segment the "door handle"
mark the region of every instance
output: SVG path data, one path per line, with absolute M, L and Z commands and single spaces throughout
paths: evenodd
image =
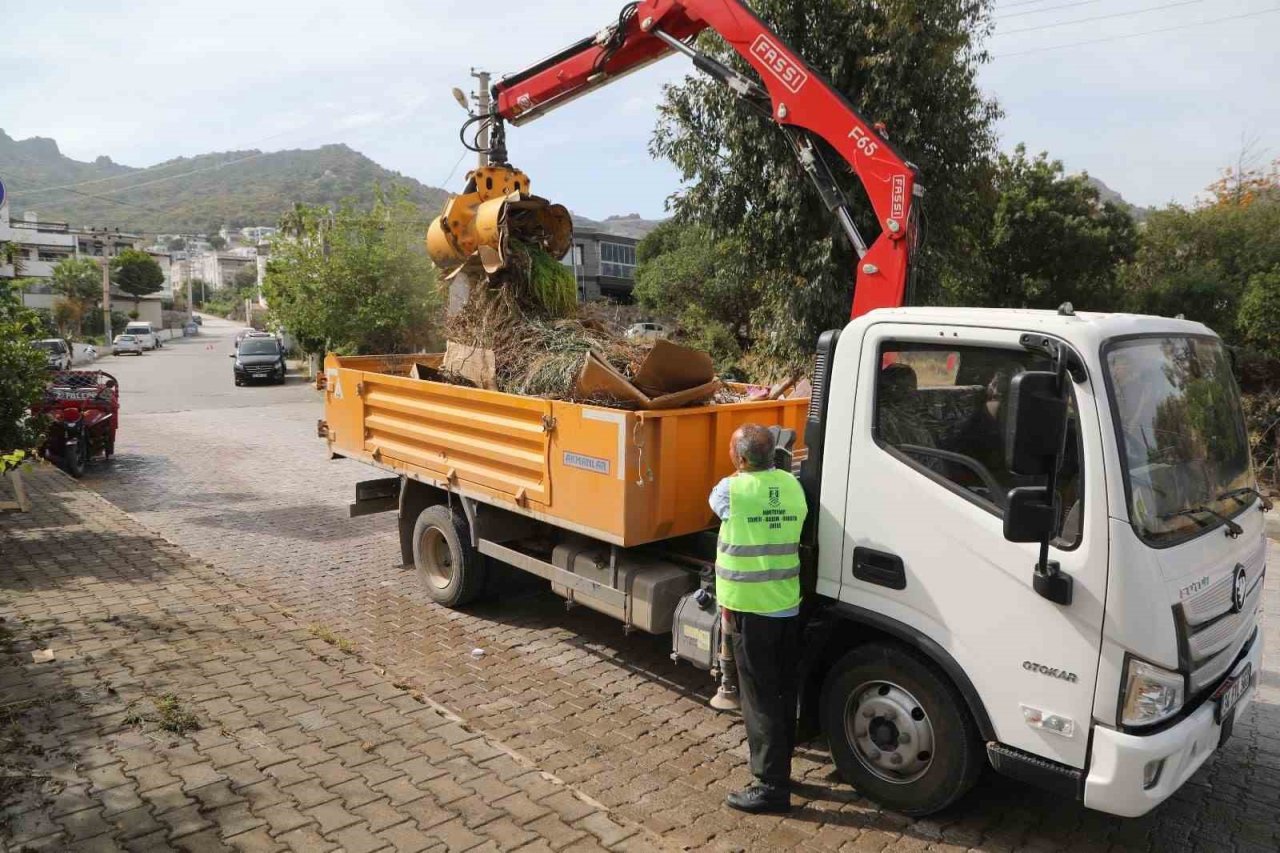
M 856 579 L 869 583 L 897 590 L 905 589 L 907 585 L 904 563 L 901 558 L 892 553 L 864 547 L 855 547 L 853 557 L 853 574 Z

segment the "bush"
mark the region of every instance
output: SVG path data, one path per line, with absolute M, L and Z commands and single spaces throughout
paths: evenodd
M 43 437 L 43 421 L 30 416 L 30 406 L 41 397 L 46 384 L 46 355 L 30 345 L 30 340 L 45 336 L 46 330 L 36 312 L 22 306 L 20 295 L 10 283 L 0 281 L 0 452 L 34 449 Z

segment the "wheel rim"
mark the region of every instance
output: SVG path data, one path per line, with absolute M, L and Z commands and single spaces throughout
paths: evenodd
M 440 528 L 430 527 L 424 531 L 420 546 L 420 551 L 423 562 L 423 572 L 428 582 L 437 589 L 443 590 L 451 584 L 454 578 L 454 570 L 451 549 Z
M 889 681 L 871 681 L 860 685 L 850 693 L 844 713 L 846 738 L 860 764 L 879 779 L 896 784 L 907 784 L 918 780 L 930 769 L 934 756 L 934 732 L 932 724 L 921 703 L 906 689 Z

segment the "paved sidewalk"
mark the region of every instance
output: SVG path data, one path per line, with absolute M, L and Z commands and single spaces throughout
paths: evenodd
M 273 850 L 577 849 L 657 850 L 657 838 L 535 766 L 528 758 L 469 728 L 453 715 L 356 657 L 349 641 L 323 624 L 304 624 L 140 526 L 133 518 L 54 470 L 43 467 L 28 478 L 35 508 L 31 515 L 0 515 L 0 850 Z

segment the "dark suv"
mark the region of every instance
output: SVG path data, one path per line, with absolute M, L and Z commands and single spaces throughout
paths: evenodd
M 234 379 L 237 386 L 256 380 L 270 381 L 276 384 L 285 384 L 285 355 L 280 341 L 273 337 L 252 336 L 242 339 L 236 352 L 231 356 L 234 360 Z

